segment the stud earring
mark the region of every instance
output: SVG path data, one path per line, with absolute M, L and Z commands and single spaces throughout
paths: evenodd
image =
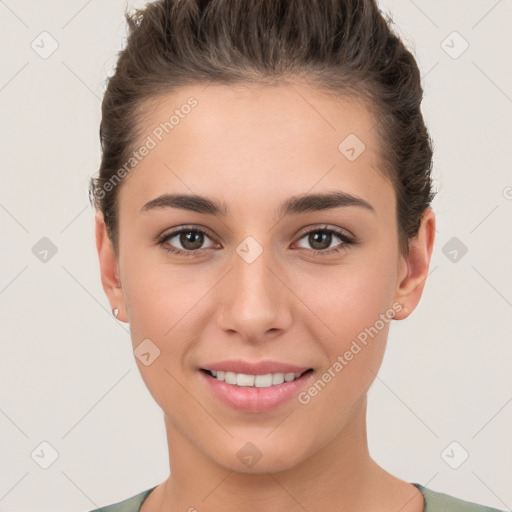
M 119 311 L 118 307 L 117 309 L 116 307 L 112 312 L 115 318 L 117 319 Z

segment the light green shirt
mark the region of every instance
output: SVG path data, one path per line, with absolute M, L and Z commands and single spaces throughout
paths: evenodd
M 431 490 L 417 483 L 411 483 L 424 495 L 425 505 L 423 512 L 504 512 L 497 509 L 462 500 L 458 498 Z M 139 512 L 142 504 L 150 493 L 156 486 L 132 497 L 124 501 L 97 509 L 89 512 Z

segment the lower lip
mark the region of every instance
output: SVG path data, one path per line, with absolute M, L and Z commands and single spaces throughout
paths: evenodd
M 228 384 L 213 377 L 204 371 L 200 370 L 200 373 L 213 393 L 221 400 L 237 410 L 248 412 L 263 412 L 276 408 L 297 396 L 300 390 L 311 377 L 313 372 L 309 371 L 304 374 L 300 377 L 290 382 L 286 382 L 266 388 L 246 387 Z

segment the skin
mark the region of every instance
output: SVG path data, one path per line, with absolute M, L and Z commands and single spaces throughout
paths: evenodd
M 163 411 L 167 434 L 171 475 L 152 492 L 141 507 L 143 512 L 195 510 L 217 512 L 251 511 L 292 512 L 320 510 L 418 512 L 423 509 L 423 496 L 414 486 L 391 475 L 373 461 L 368 450 L 366 427 L 367 392 L 383 360 L 390 322 L 408 317 L 421 299 L 434 242 L 435 218 L 431 209 L 425 210 L 418 235 L 409 242 L 409 255 L 400 254 L 394 188 L 382 172 L 374 115 L 354 98 L 328 95 L 296 81 L 293 85 L 219 85 L 183 87 L 148 107 L 141 141 L 193 95 L 199 104 L 143 159 L 119 187 L 119 256 L 114 255 L 100 211 L 96 216 L 96 239 L 103 287 L 112 307 L 119 308 L 119 320 L 130 323 L 134 350 L 147 337 L 160 349 L 160 355 L 148 367 L 136 360 L 147 387 Z M 404 307 L 306 406 L 293 399 L 271 411 L 260 413 L 238 412 L 217 399 L 204 384 L 198 369 L 204 364 L 227 359 L 276 360 L 314 369 L 314 382 L 348 349 L 356 336 L 396 304 Z M 293 195 L 341 191 L 366 200 L 375 211 L 355 205 L 279 217 L 277 207 Z M 225 218 L 171 207 L 141 213 L 142 206 L 162 193 L 198 194 L 224 202 L 231 211 Z M 166 252 L 154 239 L 185 225 L 207 229 L 200 255 L 184 256 Z M 346 246 L 335 234 L 323 247 L 343 246 L 343 251 L 322 256 L 306 234 L 313 229 L 320 230 L 326 226 L 349 231 L 359 243 Z M 351 132 L 364 142 L 366 149 L 355 161 L 349 161 L 337 148 Z M 235 250 L 248 235 L 256 239 L 264 252 L 249 264 Z M 236 453 L 250 441 L 262 455 L 256 464 L 247 468 Z M 186 251 L 178 236 L 164 243 Z

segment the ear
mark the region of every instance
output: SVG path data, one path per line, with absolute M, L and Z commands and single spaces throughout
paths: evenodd
M 118 263 L 110 241 L 104 220 L 102 211 L 97 211 L 95 217 L 95 229 L 96 245 L 98 253 L 102 285 L 110 303 L 112 310 L 119 308 L 117 319 L 126 323 L 126 311 L 124 298 L 119 277 Z
M 422 215 L 420 227 L 417 235 L 413 238 L 409 240 L 409 253 L 403 256 L 400 266 L 398 282 L 398 287 L 395 296 L 395 301 L 401 303 L 403 307 L 399 312 L 397 312 L 394 318 L 398 320 L 404 319 L 411 314 L 418 304 L 421 298 L 428 273 L 435 237 L 435 227 L 436 225 L 434 212 L 428 207 Z

